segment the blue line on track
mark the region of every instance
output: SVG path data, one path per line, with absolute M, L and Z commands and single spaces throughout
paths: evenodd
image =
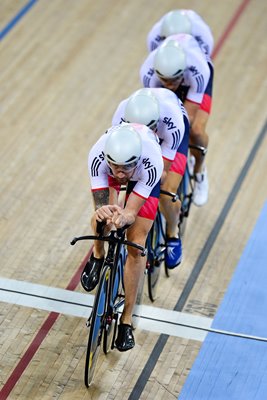
M 4 39 L 4 38 L 14 27 L 22 18 L 32 7 L 38 0 L 30 0 L 12 19 L 0 32 L 0 41 Z

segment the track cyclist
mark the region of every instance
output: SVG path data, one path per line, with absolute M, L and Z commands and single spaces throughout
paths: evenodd
M 123 122 L 134 122 L 144 124 L 154 131 L 158 136 L 161 148 L 164 165 L 164 172 L 161 181 L 161 189 L 171 192 L 176 192 L 184 174 L 187 159 L 189 136 L 189 123 L 187 114 L 181 102 L 173 92 L 164 88 L 143 88 L 138 90 L 119 104 L 113 116 L 112 124 L 116 125 Z M 179 230 L 178 226 L 180 209 L 181 205 L 180 201 L 173 203 L 164 195 L 160 195 L 160 209 L 166 220 L 166 232 L 167 240 L 166 244 L 165 261 L 167 267 L 171 269 L 179 265 L 182 259 L 182 244 L 179 235 Z
M 131 225 L 127 230 L 127 239 L 145 246 L 146 238 L 156 214 L 160 190 L 160 180 L 163 170 L 163 164 L 160 147 L 153 132 L 144 125 L 136 124 L 123 124 L 109 128 L 103 136 L 102 135 L 89 152 L 88 165 L 91 187 L 95 208 L 91 221 L 95 235 L 97 222 L 105 221 L 109 229 L 113 226 L 120 228 L 126 225 Z M 141 255 L 139 250 L 129 246 L 124 273 L 125 303 L 118 328 L 118 333 L 115 343 L 118 351 L 127 351 L 134 347 L 135 343 L 132 328 L 132 315 L 137 293 L 140 277 L 144 272 L 146 261 Z M 103 242 L 95 241 L 93 253 L 87 263 L 81 275 L 81 283 L 86 292 L 94 289 L 98 283 L 101 269 L 104 259 L 104 247 Z M 120 185 L 127 185 L 128 197 L 124 209 L 118 205 L 118 193 Z
M 204 20 L 195 11 L 187 9 L 176 9 L 178 10 L 173 10 L 167 13 L 154 24 L 147 36 L 147 47 L 149 51 L 152 51 L 159 46 L 166 37 L 176 34 L 185 33 L 192 35 L 198 42 L 202 50 L 207 57 L 207 59 L 210 59 L 214 44 L 213 36 L 210 28 Z
M 206 132 L 206 128 L 211 110 L 213 79 L 213 66 L 208 53 L 208 49 L 212 49 L 212 44 L 208 47 L 204 45 L 200 47 L 199 42 L 191 35 L 187 33 L 178 34 L 167 36 L 156 49 L 151 52 L 146 59 L 140 69 L 140 77 L 142 82 L 145 87 L 164 87 L 169 89 L 176 93 L 183 102 L 189 116 L 191 128 L 190 131 L 190 143 L 208 148 L 208 136 Z M 207 171 L 203 155 L 196 151 L 192 150 L 191 154 L 195 157 L 194 174 L 195 178 L 194 203 L 198 206 L 204 205 L 208 199 L 208 188 L 209 190 Z

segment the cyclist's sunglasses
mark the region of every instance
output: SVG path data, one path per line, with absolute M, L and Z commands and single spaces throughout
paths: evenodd
M 183 79 L 183 75 L 184 71 L 180 69 L 174 74 L 174 76 L 169 78 L 165 78 L 160 72 L 156 70 L 156 72 L 161 81 L 167 83 L 173 83 L 177 81 L 177 82 L 182 80 Z
M 157 123 L 159 122 L 155 120 L 151 120 L 148 124 L 145 125 L 151 129 L 151 130 L 155 130 L 157 127 Z M 130 121 L 126 121 L 124 122 L 131 123 Z
M 120 170 L 126 172 L 130 172 L 134 169 L 135 169 L 138 163 L 138 161 L 133 162 L 125 165 L 121 165 L 110 162 L 112 161 L 107 160 L 108 164 L 111 169 Z
M 154 120 L 153 120 L 149 122 L 146 126 L 150 128 L 151 130 L 155 130 L 157 127 L 158 121 Z

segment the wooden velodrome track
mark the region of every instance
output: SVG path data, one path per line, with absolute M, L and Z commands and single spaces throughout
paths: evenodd
M 154 22 L 172 8 L 191 8 L 198 12 L 211 27 L 215 40 L 215 83 L 213 109 L 209 124 L 210 145 L 207 160 L 210 184 L 209 204 L 200 209 L 192 207 L 184 244 L 184 262 L 168 279 L 163 276 L 157 300 L 152 305 L 145 293 L 144 303 L 156 310 L 160 308 L 212 319 L 228 285 L 244 247 L 267 196 L 266 172 L 267 168 L 266 110 L 266 0 L 236 0 L 214 1 L 104 0 L 55 0 L 50 2 L 39 0 L 1 36 L 0 53 L 1 194 L 0 201 L 1 274 L 0 283 L 2 294 L 0 306 L 0 399 L 176 399 L 179 394 L 201 345 L 201 340 L 179 332 L 173 335 L 140 328 L 135 332 L 136 348 L 124 354 L 114 351 L 106 357 L 101 356 L 94 384 L 88 391 L 83 384 L 84 360 L 87 338 L 86 319 L 67 312 L 68 303 L 62 312 L 48 305 L 38 306 L 37 297 L 26 295 L 31 283 L 48 288 L 70 289 L 67 293 L 85 296 L 79 282 L 79 275 L 90 245 L 84 243 L 73 248 L 68 244 L 73 236 L 88 233 L 92 206 L 87 169 L 87 154 L 93 143 L 110 126 L 112 115 L 119 101 L 139 87 L 139 68 L 146 54 L 146 34 Z M 0 6 L 0 28 L 1 32 L 28 1 L 2 0 Z M 27 307 L 20 305 L 19 294 L 21 290 L 28 299 Z M 14 289 L 2 291 L 3 282 L 10 286 Z

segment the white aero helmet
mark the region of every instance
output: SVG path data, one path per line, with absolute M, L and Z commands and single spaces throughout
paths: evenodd
M 174 40 L 170 40 L 166 41 L 156 50 L 154 58 L 154 67 L 155 71 L 159 77 L 170 79 L 175 79 L 181 77 L 186 67 L 186 56 L 184 50 L 178 42 Z
M 160 109 L 158 100 L 151 90 L 151 89 L 147 88 L 143 88 L 138 90 L 129 98 L 125 108 L 124 115 L 126 122 L 133 122 L 145 125 L 153 129 L 156 125 L 159 119 L 160 115 Z
M 142 150 L 142 143 L 141 138 L 139 134 L 133 127 L 128 124 L 121 124 L 113 127 L 108 135 L 105 145 L 104 149 L 104 153 L 106 161 L 118 165 L 125 165 L 136 164 L 140 158 Z
M 181 10 L 173 10 L 175 11 L 171 11 L 164 16 L 162 20 L 161 27 L 161 36 L 163 37 L 167 37 L 171 35 L 182 33 L 190 34 L 192 33 L 192 29 L 191 22 L 188 16 L 185 11 Z

